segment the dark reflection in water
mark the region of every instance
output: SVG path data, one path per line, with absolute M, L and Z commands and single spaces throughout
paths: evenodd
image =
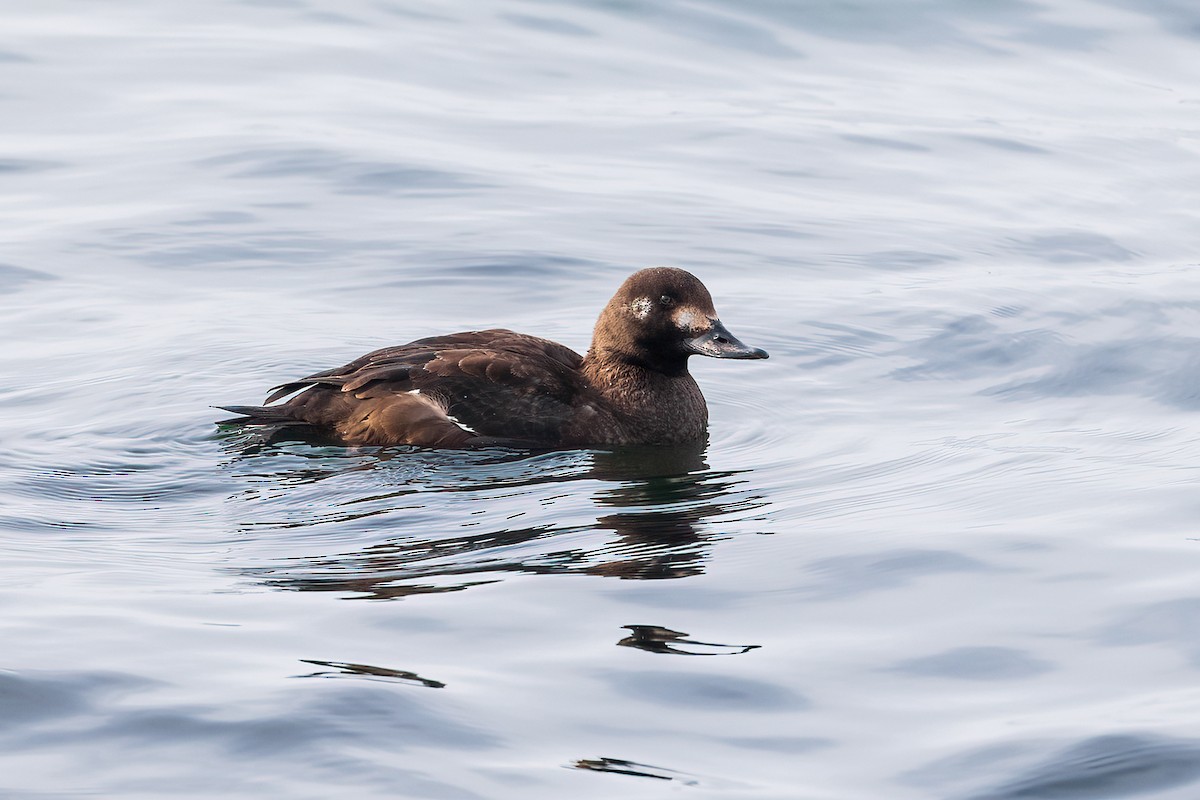
M 631 647 L 650 652 L 683 655 L 727 655 L 742 654 L 761 647 L 760 645 L 731 645 L 703 642 L 686 638 L 689 634 L 668 629 L 660 626 L 640 625 L 622 626 L 632 634 L 620 640 L 617 645 Z
M 574 762 L 571 766 L 577 769 L 588 770 L 664 780 L 672 780 L 681 782 L 685 785 L 695 786 L 699 784 L 698 780 L 677 771 L 621 759 L 603 757 L 596 759 L 582 759 Z
M 326 661 L 310 659 L 301 659 L 302 663 L 333 668 L 331 670 L 323 670 L 295 677 L 318 677 L 322 678 L 359 677 L 365 679 L 418 684 L 431 688 L 444 688 L 446 683 L 422 677 L 412 672 L 356 663 Z
M 458 590 L 499 580 L 502 573 L 583 574 L 645 580 L 678 578 L 701 574 L 714 533 L 707 522 L 734 513 L 754 512 L 766 502 L 745 489 L 747 472 L 710 470 L 705 460 L 706 442 L 677 447 L 641 447 L 616 450 L 536 453 L 507 451 L 448 452 L 389 449 L 370 451 L 329 448 L 275 449 L 261 442 L 236 454 L 230 463 L 248 488 L 233 500 L 268 509 L 274 518 L 244 522 L 241 532 L 254 536 L 284 529 L 313 529 L 329 523 L 343 552 L 282 558 L 273 554 L 270 565 L 239 570 L 264 585 L 290 590 L 348 592 L 375 600 Z M 565 510 L 550 522 L 498 528 L 479 519 L 498 514 L 508 520 L 576 499 L 584 482 L 601 483 L 591 494 L 592 510 Z M 355 482 L 351 488 L 329 485 L 314 492 L 314 485 L 327 481 L 345 481 L 349 475 Z M 343 528 L 353 522 L 368 529 L 348 539 Z M 471 531 L 446 536 L 446 528 Z M 613 510 L 598 515 L 594 508 Z

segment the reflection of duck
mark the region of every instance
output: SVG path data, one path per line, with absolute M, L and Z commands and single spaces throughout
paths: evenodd
M 595 495 L 597 505 L 628 509 L 601 516 L 597 519 L 596 528 L 615 532 L 618 538 L 606 551 L 618 556 L 587 568 L 588 573 L 628 579 L 656 579 L 684 577 L 702 572 L 703 538 L 697 525 L 703 518 L 724 512 L 722 505 L 696 504 L 696 500 L 714 492 L 719 496 L 729 486 L 721 479 L 730 473 L 706 472 L 703 442 L 667 448 L 639 447 L 596 453 L 592 475 L 611 482 Z
M 450 457 L 456 464 L 471 463 L 476 471 L 471 481 L 461 481 L 465 468 L 455 470 L 458 480 L 430 491 L 428 475 L 387 494 L 374 492 L 342 504 L 335 515 L 309 521 L 313 523 L 370 521 L 377 528 L 391 515 L 397 520 L 395 533 L 351 552 L 289 559 L 249 572 L 266 585 L 289 589 L 344 592 L 382 598 L 459 590 L 497 580 L 505 573 L 546 574 L 589 574 L 636 580 L 678 578 L 702 573 L 712 535 L 705 521 L 756 509 L 763 501 L 741 487 L 746 474 L 708 470 L 702 442 L 674 447 L 628 448 L 613 451 L 546 454 L 539 456 L 511 453 L 506 461 L 498 459 L 494 450 L 486 464 L 445 453 L 427 453 L 427 459 Z M 542 525 L 478 529 L 457 536 L 417 535 L 402 522 L 425 506 L 414 507 L 412 502 L 445 492 L 470 502 L 463 492 L 524 493 L 539 485 L 602 481 L 592 496 L 596 506 L 611 508 L 611 513 Z M 564 535 L 590 532 L 611 533 L 589 537 L 567 549 L 557 543 Z M 384 463 L 398 454 L 379 452 L 365 456 Z M 364 465 L 354 459 L 349 469 L 360 475 Z M 391 462 L 411 467 L 412 459 L 405 457 Z M 280 525 L 258 522 L 250 530 Z M 276 488 L 284 482 L 278 477 L 270 483 Z M 458 524 L 480 521 L 478 516 Z M 303 527 L 292 519 L 286 524 Z
M 641 270 L 626 280 L 602 312 L 586 358 L 555 342 L 502 329 L 467 332 L 429 338 L 372 352 L 347 365 L 284 384 L 267 398 L 268 403 L 299 391 L 295 397 L 279 405 L 227 407 L 242 416 L 225 422 L 329 436 L 333 441 L 351 445 L 413 445 L 450 448 L 508 444 L 574 447 L 591 445 L 664 444 L 692 441 L 703 437 L 708 417 L 705 401 L 686 364 L 692 355 L 739 359 L 767 358 L 767 352 L 741 344 L 720 322 L 707 289 L 691 274 L 671 267 Z
M 616 758 L 602 757 L 594 759 L 580 759 L 573 762 L 570 766 L 576 769 L 588 770 L 671 781 L 678 781 L 684 785 L 695 786 L 701 783 L 698 779 L 685 773 L 669 769 Z
M 689 634 L 657 626 L 645 625 L 628 625 L 623 627 L 632 633 L 618 642 L 618 646 L 627 646 L 655 653 L 700 656 L 723 655 L 739 655 L 758 649 L 761 645 L 728 645 L 694 640 L 686 638 Z
M 313 659 L 300 659 L 302 663 L 331 668 L 330 670 L 323 670 L 296 677 L 321 678 L 350 677 L 361 677 L 366 679 L 417 684 L 431 688 L 443 688 L 447 685 L 440 681 L 426 678 L 409 671 L 356 663 L 326 661 Z

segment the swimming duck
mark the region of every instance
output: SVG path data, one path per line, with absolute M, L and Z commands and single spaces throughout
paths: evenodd
M 464 332 L 426 338 L 371 352 L 344 366 L 275 387 L 262 406 L 223 406 L 240 416 L 222 423 L 306 430 L 345 445 L 412 445 L 440 448 L 463 448 L 494 445 L 567 447 L 682 443 L 700 439 L 706 432 L 708 415 L 704 397 L 687 367 L 691 355 L 738 359 L 766 359 L 766 351 L 743 344 L 719 321 L 708 290 L 695 276 L 679 268 L 657 267 L 637 271 L 624 282 L 600 314 L 586 357 L 550 340 L 502 329 Z M 269 405 L 294 393 L 285 403 Z

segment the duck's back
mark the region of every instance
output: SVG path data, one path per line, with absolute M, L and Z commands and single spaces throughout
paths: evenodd
M 269 403 L 298 391 L 291 400 L 276 406 L 230 408 L 264 423 L 307 425 L 332 432 L 346 444 L 372 445 L 407 444 L 438 447 L 459 446 L 497 441 L 557 443 L 585 387 L 579 372 L 582 357 L 565 345 L 499 328 L 432 337 L 374 351 L 344 366 L 279 386 L 265 402 Z

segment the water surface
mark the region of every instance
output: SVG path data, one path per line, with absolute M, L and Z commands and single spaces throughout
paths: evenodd
M 1152 0 L 1021 2 L 541 2 L 451 3 L 275 1 L 90 6 L 68 0 L 4 11 L 0 35 L 0 330 L 10 345 L 0 350 L 0 628 L 0 793 L 7 797 L 588 798 L 675 796 L 841 800 L 1193 798 L 1200 782 L 1198 554 L 1200 239 L 1200 11 Z M 627 273 L 653 263 L 683 266 L 704 279 L 732 332 L 772 353 L 769 362 L 693 361 L 713 417 L 708 441 L 691 448 L 465 453 L 256 444 L 217 432 L 215 404 L 258 402 L 269 387 L 383 346 L 441 332 L 504 325 L 586 348 L 594 316 Z

